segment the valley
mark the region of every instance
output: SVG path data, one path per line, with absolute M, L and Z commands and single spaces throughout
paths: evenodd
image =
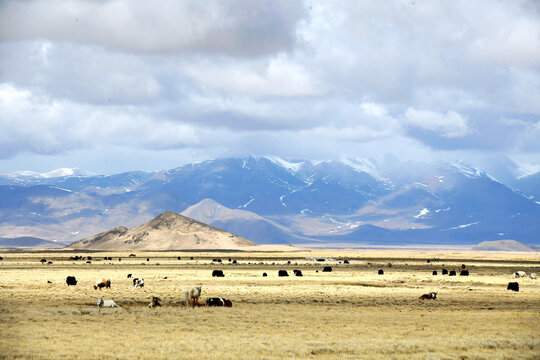
M 540 273 L 538 253 L 502 253 L 447 251 L 323 250 L 284 252 L 198 251 L 26 251 L 0 251 L 0 322 L 0 358 L 28 358 L 39 359 L 76 358 L 84 359 L 173 358 L 199 359 L 202 353 L 220 359 L 257 358 L 278 359 L 287 358 L 330 359 L 355 358 L 438 359 L 453 358 L 534 359 L 540 357 L 540 282 L 527 278 L 515 279 L 512 273 L 518 270 Z M 232 300 L 233 308 L 213 307 L 185 308 L 182 304 L 186 288 L 202 285 L 202 298 L 221 297 Z M 98 296 L 114 300 L 121 308 L 97 308 Z M 94 290 L 92 285 L 100 278 L 110 278 L 111 289 Z M 153 309 L 147 307 L 153 295 L 161 298 L 164 306 Z M 144 288 L 134 288 L 128 274 L 145 280 Z M 437 292 L 437 300 L 420 300 L 419 296 L 432 291 Z M 507 291 L 507 283 L 519 281 L 519 292 Z M 66 276 L 76 276 L 77 286 L 66 286 Z M 458 271 L 458 276 L 440 275 L 443 268 Z M 225 278 L 211 277 L 214 269 L 223 269 Z M 69 259 L 74 255 L 93 258 L 89 261 Z M 459 276 L 463 263 L 470 276 Z M 290 277 L 278 277 L 278 270 L 286 270 Z M 294 269 L 302 270 L 303 277 L 293 276 Z M 321 272 L 325 266 L 330 266 L 333 272 Z M 41 264 L 41 258 L 52 264 Z

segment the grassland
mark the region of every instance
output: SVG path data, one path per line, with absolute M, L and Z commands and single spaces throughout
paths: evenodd
M 43 359 L 180 359 L 332 359 L 385 358 L 408 359 L 540 359 L 540 280 L 519 279 L 520 293 L 507 291 L 506 286 L 515 270 L 540 273 L 540 259 L 537 253 L 530 254 L 451 252 L 321 250 L 295 253 L 138 252 L 136 257 L 128 258 L 128 252 L 0 252 L 0 323 L 0 358 Z M 233 308 L 204 308 L 186 309 L 181 306 L 183 290 L 196 285 L 203 285 L 203 298 L 217 296 L 233 300 Z M 114 300 L 125 308 L 98 309 L 95 302 L 100 295 Z M 440 276 L 441 268 L 458 270 L 465 263 L 471 276 Z M 92 285 L 101 277 L 111 278 L 111 290 L 93 290 Z M 145 288 L 132 288 L 128 273 L 145 278 Z M 165 304 L 162 308 L 149 309 L 147 305 L 152 296 L 159 296 Z M 437 300 L 420 301 L 417 297 L 430 291 L 439 291 Z M 93 256 L 92 264 L 68 259 L 74 255 Z M 69 274 L 78 277 L 78 286 L 66 286 L 65 279 Z M 227 277 L 212 278 L 212 269 L 222 269 Z M 290 278 L 277 277 L 278 269 L 289 269 Z M 312 257 L 332 257 L 335 261 L 323 262 L 312 261 Z M 303 277 L 292 277 L 292 269 L 302 269 Z M 334 270 L 330 273 L 321 272 L 322 267 L 330 265 Z M 49 265 L 40 263 L 41 257 L 53 262 Z M 377 275 L 377 269 L 384 269 L 385 275 Z M 214 257 L 222 259 L 222 264 L 213 262 Z M 237 264 L 230 264 L 228 258 L 237 260 Z M 431 275 L 433 270 L 439 270 L 438 276 Z M 114 260 L 102 260 L 110 255 Z

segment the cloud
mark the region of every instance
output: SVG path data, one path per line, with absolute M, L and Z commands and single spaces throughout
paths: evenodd
M 17 159 L 39 153 L 60 159 L 95 149 L 111 149 L 135 164 L 133 153 L 147 157 L 176 154 L 182 159 L 255 154 L 315 158 L 350 156 L 391 152 L 411 158 L 454 154 L 460 158 L 472 152 L 501 152 L 527 154 L 527 162 L 540 162 L 540 150 L 536 144 L 540 109 L 540 9 L 536 2 L 527 0 L 385 1 L 294 1 L 208 1 L 36 0 L 16 1 L 0 1 L 0 157 L 18 165 Z
M 448 138 L 456 138 L 463 137 L 471 133 L 471 130 L 468 126 L 466 118 L 456 112 L 450 111 L 445 114 L 423 110 L 417 110 L 413 108 L 408 108 L 404 115 L 404 122 L 405 126 L 415 127 L 430 131 L 440 136 Z
M 295 40 L 295 28 L 298 21 L 304 16 L 305 10 L 301 1 L 293 0 L 280 0 L 262 3 L 245 0 L 236 0 L 224 2 L 216 0 L 205 1 L 189 0 L 157 0 L 153 1 L 139 0 L 126 1 L 120 0 L 93 1 L 89 0 L 51 0 L 14 1 L 7 0 L 0 3 L 0 40 L 26 40 L 41 39 L 104 45 L 130 51 L 152 53 L 185 52 L 215 53 L 239 56 L 256 56 L 292 48 Z
M 90 148 L 99 144 L 110 144 L 158 149 L 178 148 L 200 145 L 195 129 L 188 124 L 166 120 L 156 121 L 136 111 L 128 112 L 124 109 L 94 107 L 60 100 L 51 99 L 44 95 L 35 94 L 28 90 L 21 90 L 9 84 L 0 84 L 0 126 L 3 130 L 0 134 L 0 158 L 8 158 L 23 152 L 32 152 L 38 154 L 57 154 L 81 148 Z

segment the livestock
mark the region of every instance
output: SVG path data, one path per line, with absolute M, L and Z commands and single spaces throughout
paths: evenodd
M 460 272 L 460 276 L 469 276 L 469 271 L 467 270 L 461 270 Z
M 327 266 L 325 267 L 324 267 L 322 271 L 325 272 L 332 272 L 332 267 L 328 266 Z
M 149 308 L 160 307 L 162 306 L 162 300 L 158 297 L 152 297 L 152 300 L 148 306 Z
M 92 256 L 88 256 L 87 259 L 88 260 L 92 260 Z
M 435 300 L 436 298 L 437 292 L 431 292 L 428 294 L 424 294 L 419 297 L 419 299 L 423 300 L 430 299 Z
M 189 305 L 201 307 L 203 307 L 207 306 L 205 302 L 203 301 L 199 301 L 195 302 L 192 298 L 189 302 Z
M 263 273 L 262 275 L 263 277 L 267 277 L 267 273 Z
M 430 260 L 428 258 L 427 263 L 430 263 Z
M 224 274 L 222 270 L 213 270 L 212 275 L 212 277 L 224 277 Z
M 343 263 L 345 264 L 349 264 L 349 260 L 344 260 Z
M 43 258 L 39 261 L 43 264 L 47 262 L 48 261 L 44 258 Z
M 281 277 L 289 276 L 287 271 L 285 270 L 279 270 L 278 272 L 278 276 Z
M 52 261 L 48 261 L 47 265 L 48 264 L 49 265 L 54 263 Z
M 85 262 L 87 263 L 85 264 L 91 264 L 91 261 L 89 260 Z
M 77 283 L 77 281 L 75 277 L 73 276 L 67 276 L 66 281 L 67 285 L 70 286 L 70 285 L 75 286 Z
M 128 278 L 132 278 L 132 274 L 128 274 L 127 277 Z
M 93 286 L 96 291 L 99 287 L 100 290 L 105 287 L 106 288 L 110 288 L 111 284 L 111 283 L 110 279 L 106 279 L 102 278 L 104 279 L 97 280 L 95 285 Z
M 448 274 L 448 270 L 446 269 L 442 269 L 442 275 L 447 275 Z
M 202 292 L 202 286 L 197 286 L 199 287 L 194 287 L 186 291 L 185 292 L 186 304 L 186 308 L 190 302 L 191 299 L 193 299 L 193 308 L 194 308 L 196 303 L 198 303 L 198 300 Z
M 384 271 L 381 269 L 378 270 L 378 275 L 384 275 Z
M 213 297 L 211 298 L 207 298 L 206 301 L 206 306 L 213 307 L 225 306 L 225 300 L 222 298 Z
M 449 273 L 449 276 L 456 276 L 456 271 L 455 270 L 451 270 Z
M 466 267 L 465 263 L 464 265 L 463 263 L 461 266 L 462 269 L 465 269 Z
M 519 292 L 519 283 L 517 282 L 509 282 L 507 286 L 507 290 L 511 290 L 514 291 Z
M 527 274 L 523 271 L 518 271 L 513 274 L 515 278 L 525 277 L 526 275 Z
M 212 298 L 207 298 L 205 304 L 206 306 L 213 307 L 232 307 L 232 301 L 224 298 L 220 298 L 214 297 Z
M 232 261 L 233 264 L 237 264 L 237 260 L 236 259 Z
M 146 261 L 149 262 L 150 260 L 148 257 Z
M 132 254 L 134 253 L 131 254 L 130 253 L 128 257 L 136 257 L 136 254 Z
M 289 266 L 291 263 L 290 259 L 287 263 Z
M 142 278 L 133 278 L 133 286 L 134 288 L 141 287 L 141 288 L 144 287 L 144 279 Z
M 432 275 L 436 276 L 438 274 L 436 270 L 432 272 Z
M 181 260 L 181 257 L 179 256 L 178 255 L 177 260 Z
M 0 261 L 4 260 L 2 259 L 4 258 L 0 256 Z
M 301 270 L 295 270 L 297 269 L 293 270 L 293 273 L 296 275 L 294 276 L 302 277 L 303 275 Z
M 529 277 L 534 280 L 538 279 L 537 278 L 537 277 L 536 273 L 530 273 Z
M 112 299 L 110 300 L 106 300 L 102 297 L 101 296 L 98 300 L 97 305 L 99 307 L 118 307 L 118 305 Z

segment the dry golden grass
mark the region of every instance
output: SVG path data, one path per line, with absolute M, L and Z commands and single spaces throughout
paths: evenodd
M 0 358 L 49 359 L 127 359 L 136 358 L 159 359 L 283 359 L 385 358 L 406 359 L 540 359 L 540 282 L 529 279 L 519 279 L 520 293 L 507 291 L 506 286 L 515 270 L 540 273 L 539 254 L 521 254 L 446 252 L 322 250 L 313 252 L 281 253 L 146 252 L 128 259 L 129 252 L 82 253 L 78 252 L 3 252 L 0 266 Z M 216 296 L 233 300 L 233 308 L 206 308 L 186 309 L 180 306 L 184 290 L 195 285 L 203 285 L 203 298 Z M 462 263 L 467 264 L 471 277 L 432 276 L 431 271 L 445 268 L 458 270 Z M 126 308 L 98 309 L 95 302 L 100 295 L 113 300 Z M 111 278 L 111 290 L 93 290 L 92 285 L 100 277 Z M 144 289 L 133 289 L 128 273 L 145 279 Z M 94 259 L 91 264 L 68 259 L 74 254 L 91 255 Z M 147 306 L 152 296 L 159 296 L 165 305 L 151 310 Z M 432 290 L 439 291 L 438 299 L 422 301 L 417 297 Z M 334 262 L 321 264 L 305 258 L 324 256 L 336 258 Z M 79 282 L 76 287 L 66 286 L 65 277 L 75 275 Z M 226 278 L 211 278 L 212 269 L 223 269 Z M 288 269 L 291 276 L 283 279 L 277 276 L 278 269 Z M 324 265 L 331 265 L 334 271 L 326 274 L 320 271 Z M 302 269 L 303 277 L 292 277 L 292 269 Z M 41 257 L 52 261 L 53 265 L 41 265 Z M 339 262 L 343 257 L 351 260 L 349 266 Z M 213 258 L 223 258 L 222 264 L 211 263 Z M 237 259 L 238 265 L 229 264 L 228 258 Z M 379 268 L 385 270 L 385 276 L 376 275 Z M 105 256 L 113 256 L 113 261 L 100 260 Z M 425 259 L 440 258 L 428 264 Z

